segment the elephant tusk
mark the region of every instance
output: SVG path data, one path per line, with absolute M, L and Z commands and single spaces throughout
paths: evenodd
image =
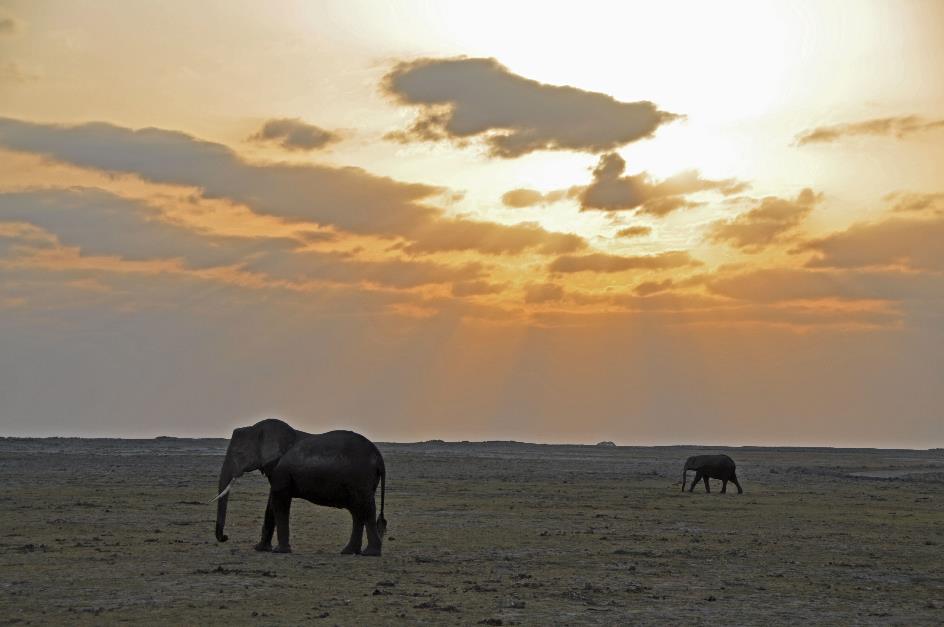
M 229 482 L 226 488 L 222 491 L 215 497 L 206 503 L 213 503 L 227 494 L 228 494 L 232 487 L 235 482 L 235 478 Z

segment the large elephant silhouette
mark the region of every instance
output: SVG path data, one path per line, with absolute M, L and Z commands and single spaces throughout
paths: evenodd
M 380 556 L 386 524 L 384 516 L 385 468 L 383 457 L 374 444 L 362 435 L 349 431 L 333 431 L 322 434 L 310 434 L 295 429 L 281 420 L 268 419 L 251 426 L 234 429 L 220 472 L 216 527 L 215 533 L 218 542 L 228 541 L 224 530 L 229 493 L 236 479 L 245 473 L 259 469 L 269 480 L 270 490 L 264 517 L 260 542 L 255 546 L 255 550 L 290 553 L 289 517 L 292 498 L 302 498 L 315 504 L 349 510 L 352 517 L 351 538 L 341 553 Z M 380 515 L 376 516 L 375 493 L 378 483 L 381 487 Z M 368 544 L 365 550 L 361 550 L 365 526 Z M 273 532 L 277 530 L 278 546 L 272 547 Z
M 736 476 L 736 464 L 728 455 L 719 454 L 717 455 L 703 455 L 693 456 L 688 458 L 683 469 L 682 482 L 682 492 L 685 488 L 687 471 L 692 470 L 696 473 L 689 491 L 693 491 L 696 486 L 703 478 L 706 490 L 710 494 L 709 478 L 720 479 L 722 483 L 721 493 L 725 493 L 728 481 L 733 482 L 741 495 L 743 491 Z

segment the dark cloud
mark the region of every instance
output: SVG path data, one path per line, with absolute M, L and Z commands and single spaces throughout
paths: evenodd
M 288 150 L 295 150 L 310 151 L 323 148 L 340 140 L 340 135 L 326 130 L 298 119 L 281 118 L 268 120 L 259 131 L 250 137 L 250 141 L 263 142 L 273 142 Z
M 83 256 L 109 256 L 128 261 L 180 260 L 188 267 L 197 269 L 221 266 L 230 266 L 265 275 L 269 279 L 291 281 L 317 281 L 344 284 L 369 284 L 395 288 L 409 288 L 425 285 L 480 280 L 484 273 L 481 264 L 450 266 L 432 262 L 403 260 L 362 261 L 346 254 L 298 250 L 302 241 L 286 238 L 238 237 L 202 233 L 168 221 L 161 211 L 139 201 L 123 198 L 98 189 L 66 189 L 0 194 L 0 253 L 9 253 L 15 244 L 25 249 L 49 246 L 49 239 L 41 237 L 42 232 L 51 233 L 63 246 L 76 247 Z M 24 230 L 24 225 L 31 225 L 41 232 Z
M 521 208 L 533 206 L 544 202 L 544 196 L 541 192 L 531 189 L 515 189 L 503 194 L 501 199 L 504 205 L 515 208 Z
M 774 197 L 764 197 L 755 208 L 730 220 L 717 222 L 712 225 L 708 232 L 708 240 L 718 243 L 726 243 L 749 252 L 755 252 L 787 238 L 811 212 L 817 202 L 821 201 L 821 196 L 807 188 L 802 190 L 796 198 L 791 200 Z
M 619 308 L 626 311 L 655 313 L 666 312 L 677 312 L 689 310 L 708 310 L 722 308 L 730 305 L 729 301 L 720 297 L 696 293 L 665 290 L 659 293 L 653 292 L 647 295 L 626 292 L 580 293 L 576 292 L 571 294 L 571 299 L 580 304 L 600 304 Z M 640 285 L 648 285 L 644 292 L 651 286 L 657 285 L 664 282 L 647 282 Z M 675 283 L 672 288 L 682 287 L 682 283 Z
M 439 188 L 418 184 L 408 184 L 370 174 L 358 168 L 339 168 L 317 165 L 250 164 L 224 145 L 199 140 L 183 133 L 152 128 L 135 130 L 99 123 L 70 126 L 39 124 L 0 118 L 0 145 L 11 149 L 43 155 L 59 161 L 108 172 L 135 174 L 148 181 L 197 187 L 208 198 L 225 198 L 250 206 L 255 212 L 297 221 L 308 221 L 362 234 L 401 235 L 438 216 L 440 211 L 418 204 L 442 192 Z
M 462 297 L 494 294 L 499 293 L 505 289 L 505 285 L 496 284 L 481 280 L 464 281 L 453 284 L 451 292 L 453 296 Z
M 30 224 L 54 235 L 63 246 L 77 247 L 84 256 L 113 256 L 132 261 L 179 259 L 193 267 L 207 267 L 232 264 L 256 254 L 293 248 L 300 243 L 286 238 L 242 237 L 224 236 L 201 233 L 171 222 L 157 209 L 139 201 L 120 197 L 100 189 L 74 188 L 0 193 L 0 221 Z
M 661 270 L 701 264 L 686 252 L 678 251 L 672 251 L 655 255 L 633 256 L 623 256 L 598 253 L 583 255 L 569 255 L 561 256 L 552 261 L 549 267 L 550 271 L 556 273 L 569 273 L 584 272 L 611 273 L 621 272 L 629 270 Z
M 647 175 L 631 176 L 623 177 L 626 165 L 625 161 L 618 153 L 609 153 L 602 156 L 593 171 L 593 182 L 583 190 L 580 196 L 582 209 L 597 209 L 610 211 L 632 209 L 639 208 L 647 199 L 646 191 L 649 187 Z
M 809 262 L 809 267 L 830 268 L 857 268 L 897 266 L 918 270 L 944 271 L 944 216 L 933 216 L 929 218 L 915 218 L 895 217 L 874 223 L 852 225 L 846 230 L 821 238 L 812 240 L 802 245 L 800 250 L 817 252 L 818 256 Z
M 565 292 L 562 286 L 554 283 L 542 283 L 540 284 L 533 284 L 526 286 L 524 299 L 525 303 L 532 304 L 537 304 L 549 302 L 558 302 L 563 300 Z
M 514 189 L 504 194 L 501 199 L 506 206 L 520 208 L 552 203 L 566 199 L 580 199 L 581 210 L 630 211 L 661 217 L 679 209 L 696 207 L 703 203 L 688 199 L 687 195 L 703 192 L 713 192 L 726 196 L 739 193 L 747 188 L 749 184 L 733 179 L 714 180 L 702 178 L 697 171 L 685 171 L 660 181 L 653 181 L 646 172 L 625 177 L 626 161 L 616 152 L 603 155 L 594 169 L 592 184 L 585 186 L 574 186 L 544 193 L 531 189 Z
M 776 303 L 800 300 L 890 301 L 940 299 L 944 298 L 944 278 L 938 275 L 893 271 L 827 270 L 804 268 L 769 268 L 719 276 L 710 280 L 706 284 L 710 292 L 727 297 L 757 303 Z
M 649 281 L 638 284 L 634 289 L 634 294 L 641 296 L 647 296 L 668 291 L 672 289 L 675 283 L 670 279 L 666 279 L 661 281 Z
M 704 203 L 690 200 L 680 196 L 669 196 L 665 197 L 655 198 L 644 203 L 639 209 L 639 213 L 651 215 L 657 217 L 663 217 L 680 209 L 688 209 L 698 207 Z
M 420 107 L 420 112 L 414 123 L 405 131 L 392 133 L 387 137 L 400 141 L 434 141 L 447 139 L 460 142 L 475 138 L 483 139 L 493 156 L 510 158 L 541 150 L 567 150 L 600 153 L 653 135 L 659 126 L 682 116 L 661 111 L 651 102 L 621 102 L 605 94 L 585 91 L 572 87 L 543 84 L 514 74 L 492 58 L 454 58 L 449 59 L 423 59 L 398 64 L 384 79 L 383 90 L 402 104 Z
M 652 231 L 652 227 L 646 226 L 631 226 L 619 230 L 616 234 L 616 237 L 627 238 L 644 237 L 650 235 Z
M 851 288 L 850 283 L 835 274 L 801 269 L 774 268 L 738 273 L 709 280 L 706 284 L 712 293 L 741 300 L 766 303 L 799 300 L 817 300 L 851 296 L 860 299 L 867 295 L 859 289 Z
M 568 198 L 572 198 L 577 196 L 582 188 L 575 187 L 564 190 L 553 190 L 546 193 L 542 193 L 536 190 L 523 188 L 511 190 L 502 195 L 502 201 L 506 206 L 514 208 L 523 208 L 552 203 Z
M 800 133 L 796 138 L 797 145 L 804 145 L 814 143 L 826 143 L 833 142 L 845 137 L 854 136 L 890 136 L 900 139 L 916 134 L 944 128 L 944 119 L 934 119 L 930 120 L 916 115 L 877 118 L 856 122 L 817 127 Z
M 568 327 L 618 328 L 624 325 L 646 323 L 650 329 L 664 329 L 679 326 L 711 327 L 715 331 L 726 328 L 742 333 L 751 326 L 763 327 L 768 333 L 773 326 L 791 330 L 837 329 L 874 330 L 894 328 L 902 323 L 902 313 L 891 307 L 827 307 L 801 302 L 778 302 L 764 303 L 740 302 L 718 297 L 709 298 L 665 293 L 646 296 L 622 295 L 612 299 L 611 304 L 623 308 L 619 310 L 579 312 L 569 311 L 537 312 L 532 315 L 535 321 L 549 326 Z M 580 300 L 576 294 L 567 294 L 570 300 Z
M 352 259 L 349 255 L 309 251 L 269 253 L 244 265 L 245 269 L 254 272 L 261 272 L 272 278 L 294 281 L 324 281 L 343 284 L 367 283 L 385 287 L 404 288 L 478 280 L 484 275 L 481 264 L 467 264 L 459 266 L 452 266 L 426 261 L 400 260 L 365 261 Z
M 604 154 L 593 171 L 593 183 L 578 190 L 582 210 L 622 211 L 633 210 L 661 217 L 680 208 L 696 206 L 700 204 L 687 199 L 685 195 L 707 191 L 714 191 L 723 195 L 731 195 L 744 190 L 748 184 L 732 179 L 716 180 L 704 179 L 695 171 L 686 171 L 658 182 L 652 181 L 647 173 L 625 176 L 626 161 L 617 153 Z
M 73 311 L 91 306 L 102 306 L 106 309 L 101 311 L 103 318 L 110 314 L 114 315 L 114 310 L 123 305 L 128 306 L 128 301 L 112 289 L 102 280 L 101 273 L 84 269 L 39 269 L 21 265 L 0 265 L 0 326 L 5 321 L 3 301 L 9 299 L 17 304 L 18 313 L 40 320 L 50 311 L 69 309 Z
M 415 254 L 454 251 L 473 250 L 488 254 L 517 254 L 530 249 L 542 254 L 560 254 L 578 251 L 586 248 L 587 242 L 579 236 L 568 233 L 549 232 L 536 224 L 526 223 L 507 225 L 461 218 L 436 220 L 422 225 L 409 234 L 413 241 L 403 248 L 408 253 Z
M 18 252 L 27 251 L 43 248 L 48 248 L 55 245 L 55 237 L 43 229 L 29 223 L 13 221 L 7 222 L 0 215 L 0 258 L 11 256 Z M 2 195 L 0 195 L 0 209 L 3 204 Z
M 428 185 L 404 183 L 350 167 L 339 168 L 317 165 L 253 164 L 243 160 L 227 146 L 199 140 L 182 133 L 157 129 L 132 130 L 102 123 L 67 126 L 40 124 L 0 118 L 0 146 L 42 155 L 71 164 L 110 172 L 135 174 L 149 181 L 198 187 L 206 198 L 224 198 L 247 205 L 255 212 L 295 221 L 307 221 L 355 233 L 407 239 L 406 249 L 414 253 L 454 250 L 473 250 L 488 254 L 518 253 L 530 248 L 549 255 L 581 250 L 587 243 L 577 235 L 549 232 L 534 224 L 506 225 L 445 217 L 441 209 L 422 204 L 444 191 Z
M 888 194 L 884 199 L 892 203 L 891 211 L 898 213 L 923 213 L 944 214 L 944 193 L 899 193 Z

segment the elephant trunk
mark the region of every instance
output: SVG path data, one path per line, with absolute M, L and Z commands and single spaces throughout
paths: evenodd
M 230 460 L 228 455 L 220 472 L 219 483 L 219 495 L 217 498 L 217 515 L 215 533 L 216 539 L 220 542 L 226 542 L 228 537 L 224 532 L 225 522 L 229 495 L 228 493 L 235 479 Z
M 217 509 L 217 519 L 215 532 L 216 538 L 219 542 L 225 542 L 228 540 L 228 536 L 223 532 L 225 523 L 226 514 L 228 499 L 228 495 L 225 495 L 218 500 Z

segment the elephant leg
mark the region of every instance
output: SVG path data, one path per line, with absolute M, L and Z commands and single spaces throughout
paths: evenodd
M 728 479 L 722 479 L 722 485 L 721 494 L 725 494 L 728 481 Z
M 734 483 L 738 490 L 738 494 L 743 494 L 743 491 L 736 476 L 732 476 L 731 481 Z
M 272 551 L 276 553 L 291 553 L 289 533 L 289 523 L 291 503 L 291 497 L 286 495 L 279 495 L 273 494 L 271 500 L 272 502 L 278 541 L 278 545 Z
M 342 549 L 341 554 L 360 554 L 361 552 L 363 534 L 365 521 L 362 513 L 356 509 L 351 509 L 350 511 L 352 518 L 352 530 L 350 539 L 347 545 Z
M 377 530 L 376 517 L 376 505 L 373 493 L 370 497 L 367 509 L 366 522 L 366 532 L 368 544 L 367 548 L 363 551 L 362 555 L 369 556 L 380 556 L 382 549 L 382 540 Z
M 710 493 L 709 477 L 707 473 L 703 475 L 703 478 L 706 490 L 706 493 Z
M 689 492 L 693 492 L 694 489 L 701 479 L 702 475 L 701 471 L 695 471 L 695 476 L 690 486 L 689 491 Z
M 272 551 L 272 540 L 275 529 L 275 516 L 274 514 L 271 494 L 266 507 L 262 529 L 260 542 L 254 548 L 258 551 Z

